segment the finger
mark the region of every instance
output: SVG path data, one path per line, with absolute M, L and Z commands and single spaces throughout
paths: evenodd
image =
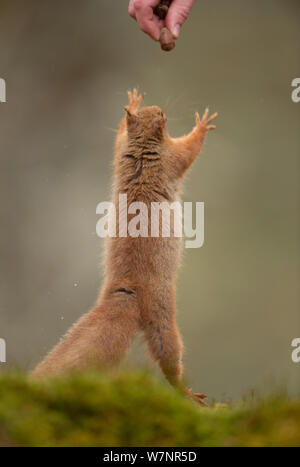
M 160 26 L 160 21 L 158 17 L 154 15 L 153 8 L 158 4 L 160 0 L 134 0 L 133 6 L 134 4 L 136 18 L 141 30 L 147 34 L 153 39 L 157 41 L 159 40 L 161 27 Z
M 212 130 L 216 129 L 216 125 L 209 125 L 208 127 L 207 125 L 207 130 Z
M 181 27 L 187 18 L 192 7 L 195 1 L 196 0 L 173 0 L 169 8 L 168 13 L 166 17 L 166 26 L 171 32 L 173 36 L 177 39 L 179 35 Z
M 208 407 L 208 404 L 201 399 L 198 400 L 198 401 L 200 405 L 204 407 Z
M 198 398 L 196 394 L 195 397 L 196 395 L 196 402 L 197 402 L 201 405 L 206 407 L 209 405 L 202 399 L 204 398 L 199 397 Z
M 208 118 L 207 123 L 211 122 L 213 120 L 218 117 L 218 113 L 216 112 Z
M 142 95 L 138 96 L 137 100 L 137 104 L 139 107 L 139 105 L 142 101 L 144 98 L 144 94 L 140 94 Z
M 134 4 L 134 0 L 130 0 L 128 8 L 128 12 L 130 16 L 134 19 L 136 19 Z
M 202 121 L 205 122 L 209 114 L 209 108 L 206 108 L 204 113 L 202 117 Z

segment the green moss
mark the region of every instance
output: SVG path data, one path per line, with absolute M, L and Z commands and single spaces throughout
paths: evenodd
M 300 400 L 290 400 L 286 397 L 280 396 L 249 403 L 240 404 L 234 407 L 218 407 L 202 408 L 185 399 L 169 387 L 145 374 L 129 373 L 118 375 L 88 373 L 81 375 L 75 375 L 59 380 L 53 380 L 43 383 L 29 382 L 24 375 L 0 375 L 0 445 L 53 446 L 140 446 L 221 446 L 225 445 L 258 446 L 300 446 Z

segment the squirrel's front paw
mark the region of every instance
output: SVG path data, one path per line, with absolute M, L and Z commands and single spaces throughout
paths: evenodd
M 138 108 L 140 104 L 143 99 L 144 95 L 143 94 L 139 95 L 138 91 L 136 88 L 131 92 L 132 91 L 128 91 L 128 102 L 129 104 L 127 108 L 131 113 L 135 113 Z
M 208 118 L 209 113 L 209 109 L 207 107 L 206 109 L 201 120 L 198 111 L 196 114 L 196 127 L 206 131 L 215 129 L 217 127 L 214 125 L 210 125 L 208 124 L 216 118 L 217 118 L 218 114 L 217 112 L 212 115 L 209 117 Z

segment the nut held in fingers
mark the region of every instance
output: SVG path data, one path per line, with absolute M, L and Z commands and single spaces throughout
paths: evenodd
M 162 29 L 160 35 L 160 42 L 162 50 L 167 51 L 171 51 L 175 46 L 175 41 L 173 36 L 171 32 L 165 27 L 163 28 Z

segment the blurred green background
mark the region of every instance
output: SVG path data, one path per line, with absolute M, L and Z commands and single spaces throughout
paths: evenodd
M 0 214 L 1 218 L 0 249 L 0 336 L 7 341 L 7 364 L 1 364 L 0 371 L 13 367 L 32 368 L 76 319 L 94 304 L 101 279 L 100 261 L 102 241 L 96 235 L 96 204 L 110 199 L 114 132 L 123 113 L 127 89 L 137 86 L 147 93 L 145 104 L 158 104 L 168 113 L 170 134 L 178 137 L 194 125 L 194 112 L 207 106 L 220 113 L 216 132 L 209 134 L 202 154 L 193 167 L 185 184 L 185 201 L 205 201 L 205 245 L 199 250 L 186 250 L 178 284 L 178 319 L 186 346 L 185 363 L 187 380 L 195 389 L 216 397 L 238 397 L 249 387 L 265 388 L 284 382 L 292 393 L 300 393 L 300 365 L 291 361 L 291 339 L 300 336 L 300 303 L 299 289 L 300 267 L 300 182 L 299 178 L 300 136 L 300 105 L 291 101 L 291 80 L 300 75 L 300 0 L 197 0 L 174 51 L 167 54 L 139 30 L 127 13 L 128 0 L 42 1 L 0 0 L 0 76 L 7 82 L 7 104 L 0 104 Z M 129 355 L 128 366 L 154 366 L 142 350 L 144 345 L 140 337 Z

